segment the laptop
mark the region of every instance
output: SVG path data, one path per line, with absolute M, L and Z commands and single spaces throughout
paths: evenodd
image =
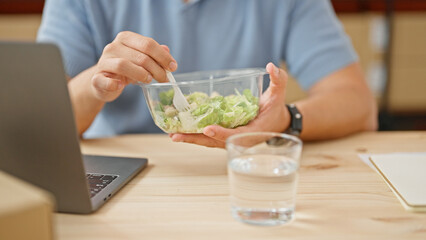
M 133 158 L 89 155 L 81 155 L 79 141 L 68 91 L 66 78 L 59 49 L 55 45 L 49 44 L 0 42 L 0 169 L 51 192 L 56 197 L 57 211 L 72 213 L 91 213 L 99 208 L 133 177 L 147 165 L 147 158 Z

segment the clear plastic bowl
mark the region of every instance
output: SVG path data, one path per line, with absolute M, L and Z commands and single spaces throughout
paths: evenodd
M 142 88 L 152 117 L 157 126 L 167 133 L 202 133 L 204 127 L 215 124 L 228 128 L 233 128 L 244 125 L 257 116 L 259 106 L 259 102 L 262 92 L 263 77 L 266 73 L 265 69 L 261 68 L 250 68 L 246 69 L 239 69 L 212 71 L 206 71 L 178 74 L 174 75 L 178 86 L 189 102 L 191 107 L 190 111 L 182 112 L 178 112 L 173 105 L 173 83 L 161 83 L 139 84 Z

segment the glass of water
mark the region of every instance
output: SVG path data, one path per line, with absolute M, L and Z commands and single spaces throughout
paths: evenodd
M 295 201 L 298 178 L 299 161 L 302 148 L 302 143 L 300 139 L 294 136 L 285 134 L 264 132 L 247 133 L 237 134 L 228 138 L 226 145 L 228 153 L 228 172 L 230 188 L 231 207 L 231 211 L 234 218 L 242 222 L 257 225 L 271 226 L 284 224 L 289 222 L 294 219 L 295 209 Z

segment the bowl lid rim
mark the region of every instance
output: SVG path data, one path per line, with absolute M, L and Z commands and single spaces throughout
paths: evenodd
M 161 87 L 177 85 L 184 85 L 199 84 L 209 82 L 213 82 L 215 83 L 224 81 L 238 77 L 247 77 L 255 75 L 263 75 L 267 73 L 265 68 L 241 68 L 239 69 L 213 70 L 199 71 L 184 73 L 174 74 L 175 78 L 180 78 L 186 76 L 184 75 L 203 74 L 209 75 L 216 74 L 224 74 L 232 72 L 237 73 L 232 75 L 224 77 L 212 79 L 203 79 L 192 81 L 185 81 L 173 83 L 167 82 L 161 83 L 157 82 L 153 83 L 149 83 L 137 82 L 136 84 L 146 88 L 157 87 Z

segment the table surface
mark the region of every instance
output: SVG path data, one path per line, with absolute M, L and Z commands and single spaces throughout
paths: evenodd
M 55 229 L 58 239 L 229 239 L 401 239 L 426 239 L 426 213 L 413 213 L 405 210 L 380 176 L 359 159 L 358 154 L 363 153 L 416 152 L 426 152 L 426 132 L 370 132 L 353 135 L 342 139 L 304 144 L 302 157 L 296 207 L 296 219 L 289 224 L 281 227 L 260 227 L 243 224 L 233 219 L 230 214 L 226 151 L 222 149 L 214 149 L 183 143 L 174 143 L 165 135 L 128 135 L 107 139 L 83 140 L 81 144 L 83 153 L 102 154 L 116 156 L 145 157 L 149 158 L 149 165 L 97 212 L 89 215 L 55 214 Z

